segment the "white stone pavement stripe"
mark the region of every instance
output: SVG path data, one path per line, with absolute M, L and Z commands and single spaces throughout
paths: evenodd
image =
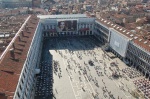
M 95 93 L 92 86 L 91 85 L 89 81 L 88 82 L 92 89 L 94 94 L 95 94 Z M 80 63 L 79 60 L 78 60 L 76 55 L 74 54 L 76 57 L 75 57 L 78 62 L 79 63 Z M 71 43 L 69 42 L 68 42 L 69 44 Z M 80 69 L 79 71 L 81 72 Z M 85 79 L 84 76 L 83 78 Z M 83 75 L 82 74 L 82 76 L 83 76 Z M 85 82 L 84 81 L 84 83 L 85 83 Z
M 68 76 L 72 89 L 75 97 L 77 99 L 75 93 L 75 92 L 72 85 L 70 77 Z M 56 42 L 58 43 L 58 47 L 60 48 L 59 43 L 56 38 Z M 65 67 L 66 69 L 66 65 L 63 58 L 62 57 L 63 61 Z
M 120 85 L 123 85 L 119 81 L 115 81 L 113 79 L 114 85 L 116 85 L 118 87 L 118 86 L 120 84 Z M 130 94 L 126 93 L 126 92 L 124 92 L 121 90 L 122 91 L 121 93 L 123 92 L 123 97 L 125 95 L 126 97 L 123 98 L 126 98 L 126 97 L 130 98 L 129 97 L 131 97 Z M 73 72 L 72 78 L 74 78 L 73 80 L 73 82 L 75 82 L 75 78 L 74 77 L 75 77 L 76 74 L 72 70 L 71 72 Z M 77 90 L 75 89 L 76 86 L 74 86 L 76 84 L 71 82 L 72 85 L 74 90 Z M 79 51 L 73 54 L 73 57 L 75 54 L 78 53 L 76 57 L 73 58 L 76 58 L 78 55 L 79 54 Z M 111 75 L 110 70 L 108 70 L 108 67 L 107 70 L 108 70 L 107 73 L 109 74 L 110 73 Z M 64 59 L 64 63 L 67 64 L 66 59 Z M 86 86 L 87 83 L 85 81 L 84 84 Z M 88 88 L 91 88 L 96 86 L 88 87 Z M 82 62 L 77 58 L 78 60 L 76 60 Z M 64 54 L 64 51 L 61 51 Z M 131 90 L 135 88 L 131 88 Z M 78 75 L 76 77 L 78 77 Z M 69 59 L 68 57 L 67 58 Z M 66 65 L 65 65 L 66 68 Z M 86 78 L 83 78 L 86 79 Z M 70 80 L 70 78 L 69 79 Z M 132 83 L 131 84 L 132 85 Z M 70 46 L 69 46 L 70 47 Z M 69 54 L 68 54 L 69 55 Z M 79 63 L 79 62 L 78 62 Z M 75 75 L 74 74 L 75 74 Z M 74 76 L 73 75 L 74 75 Z M 83 75 L 82 75 L 83 76 Z M 69 76 L 68 77 L 69 77 Z M 77 79 L 78 80 L 78 79 Z M 83 80 L 82 80 L 83 81 Z M 92 84 L 92 83 L 91 83 Z M 129 84 L 130 85 L 130 84 Z M 90 86 L 90 85 L 89 86 Z M 92 90 L 91 91 L 92 91 Z M 75 91 L 76 92 L 76 91 Z M 80 91 L 79 91 L 80 92 Z M 83 91 L 82 91 L 83 92 Z M 78 97 L 77 98 L 78 98 Z
M 127 99 L 130 99 L 128 98 L 132 96 L 128 96 L 122 91 L 121 91 L 125 96 Z M 113 80 L 112 81 L 117 85 L 115 86 L 119 87 L 117 83 Z M 108 70 L 108 71 L 110 74 L 112 73 Z
M 93 94 L 97 94 L 96 93 L 93 88 L 88 79 L 88 82 L 90 85 L 93 91 Z M 76 55 L 78 55 L 76 54 L 78 53 L 74 54 L 76 59 L 78 62 L 79 63 L 80 63 Z M 68 42 L 69 44 L 70 46 L 70 42 Z M 81 71 L 80 70 L 80 72 L 81 72 Z

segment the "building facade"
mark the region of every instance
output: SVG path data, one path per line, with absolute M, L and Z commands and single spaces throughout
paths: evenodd
M 93 35 L 94 25 L 95 18 L 89 18 L 85 15 L 81 14 L 76 14 L 74 15 L 57 15 L 39 16 L 37 17 L 41 18 L 41 21 L 40 21 L 43 27 L 43 35 L 44 37 L 57 36 L 63 36 L 80 35 Z
M 149 43 L 144 41 L 139 37 L 127 30 L 109 21 L 102 18 L 98 19 L 92 18 L 82 14 L 76 14 L 72 15 L 42 15 L 38 16 L 40 19 L 37 24 L 37 26 L 35 23 L 36 19 L 32 18 L 28 23 L 26 22 L 22 25 L 25 25 L 19 31 L 14 38 L 16 41 L 15 40 L 11 42 L 11 48 L 10 50 L 6 49 L 7 50 L 3 53 L 7 52 L 6 58 L 5 56 L 2 60 L 1 58 L 0 70 L 1 68 L 0 74 L 3 74 L 0 79 L 0 83 L 1 83 L 4 76 L 5 78 L 7 74 L 7 78 L 10 79 L 10 77 L 14 77 L 18 75 L 19 75 L 19 79 L 18 77 L 14 83 L 15 84 L 11 83 L 13 87 L 15 85 L 17 86 L 13 88 L 14 92 L 14 96 L 9 96 L 14 99 L 34 99 L 35 88 L 36 82 L 36 74 L 40 73 L 40 71 L 39 66 L 42 52 L 43 38 L 48 37 L 78 36 L 87 35 L 94 35 L 102 44 L 106 45 L 107 49 L 107 50 L 112 52 L 123 61 L 127 64 L 136 68 L 142 72 L 145 76 L 150 78 L 150 54 L 149 47 L 147 46 Z M 30 47 L 29 48 L 26 54 L 27 54 L 25 58 L 23 55 L 18 56 L 20 57 L 20 62 L 22 62 L 24 58 L 25 60 L 22 67 L 18 73 L 17 71 L 20 66 L 20 63 L 18 63 L 17 59 L 13 51 L 18 49 L 14 49 L 19 46 L 21 45 L 24 49 L 25 50 L 26 49 L 25 45 Z M 30 43 L 32 43 L 30 45 L 26 44 L 26 41 L 22 41 L 21 43 L 21 39 L 25 39 L 29 38 L 31 32 L 33 32 L 34 33 Z M 7 92 L 0 90 L 0 94 L 1 92 L 3 96 L 8 96 L 8 91 L 11 91 L 10 90 L 4 87 L 0 89 L 4 89 Z M 10 61 L 16 64 L 7 64 L 5 60 Z M 12 66 L 15 65 L 15 67 L 16 71 L 11 70 Z M 35 25 L 35 31 L 31 31 L 34 27 L 31 26 Z M 2 69 L 6 69 L 6 65 L 8 66 L 7 71 Z M 141 44 L 143 45 L 139 45 L 139 42 L 143 43 Z M 17 69 L 17 63 L 19 67 Z M 14 73 L 12 74 L 10 76 L 10 73 Z M 9 76 L 8 74 L 7 72 L 9 72 Z
M 73 17 L 69 16 L 66 15 L 66 17 L 60 16 L 55 16 L 51 15 L 46 17 L 49 17 L 47 18 L 43 18 L 43 16 L 39 16 L 42 18 L 39 21 L 35 32 L 29 49 L 27 55 L 27 57 L 25 61 L 21 72 L 13 99 L 34 99 L 37 78 L 36 80 L 36 74 L 40 73 L 40 71 L 39 67 L 42 51 L 43 39 L 47 37 L 67 36 L 69 36 L 74 35 L 72 36 L 79 35 L 93 35 L 94 19 L 95 18 L 86 18 L 86 16 L 84 15 L 78 15 Z M 69 24 L 70 26 L 65 27 L 69 30 L 61 30 L 60 28 L 61 23 Z M 68 17 L 71 17 L 69 20 Z M 61 27 L 64 28 L 64 26 Z M 80 30 L 83 29 L 82 31 Z
M 38 71 L 40 59 L 41 58 L 42 46 L 41 47 L 43 38 L 42 35 L 42 28 L 44 27 L 42 27 L 40 22 L 39 22 L 33 38 L 28 52 L 27 57 L 22 70 L 20 76 L 18 84 L 16 90 L 14 97 L 14 99 L 34 99 L 34 95 L 36 83 L 36 73 L 39 73 L 36 71 Z
M 135 40 L 139 39 L 137 35 L 132 33 L 128 30 L 109 21 L 104 19 L 99 20 L 101 19 L 90 18 L 85 15 L 76 14 L 74 15 L 65 15 L 39 16 L 40 19 L 43 26 L 43 36 L 45 37 L 56 36 L 60 36 L 83 35 L 94 35 L 102 44 L 106 45 L 107 49 L 108 50 L 112 51 L 114 54 L 127 64 L 135 67 L 142 72 L 145 76 L 150 78 L 150 61 L 149 63 L 150 57 L 150 52 L 146 49 L 135 43 Z M 68 30 L 60 30 L 60 22 L 65 23 L 67 23 L 64 25 L 67 25 Z M 72 23 L 71 24 L 72 21 L 75 22 L 75 25 L 71 25 Z M 68 24 L 69 22 L 69 26 L 73 26 L 68 28 Z M 74 27 L 72 28 L 76 28 L 73 30 L 71 30 L 71 28 Z M 147 43 L 143 42 L 143 44 L 147 44 L 148 45 Z M 150 49 L 149 47 L 146 48 Z
M 85 15 L 76 14 L 77 15 L 59 15 L 53 16 L 55 15 L 47 16 L 39 16 L 40 19 L 41 17 L 41 21 L 43 28 L 43 35 L 44 37 L 57 36 L 61 36 L 82 35 L 93 35 L 98 39 L 100 40 L 102 44 L 106 45 L 109 50 L 113 52 L 113 53 L 127 64 L 134 66 L 142 72 L 149 77 L 150 77 L 150 62 L 149 64 L 150 56 L 150 52 L 143 48 L 142 48 L 133 41 L 139 38 L 134 34 L 133 34 L 129 31 L 108 21 L 104 19 L 101 19 L 101 21 L 97 20 L 94 18 L 90 18 Z M 67 30 L 60 30 L 60 22 L 65 23 L 66 21 L 67 28 L 70 28 Z M 139 54 L 135 54 L 135 50 L 139 52 L 137 53 L 141 53 L 139 57 Z M 70 25 L 72 24 L 71 21 L 75 22 L 76 20 L 75 25 Z M 68 25 L 73 27 L 70 27 L 68 27 L 67 23 L 69 23 L 70 24 Z M 70 29 L 72 28 L 76 28 L 73 30 Z
M 95 21 L 94 32 L 95 37 L 97 37 L 102 43 L 103 44 L 107 46 L 107 50 L 111 51 L 112 52 L 123 61 L 128 65 L 132 66 L 136 68 L 143 73 L 146 77 L 150 79 L 150 50 L 149 52 L 150 47 L 149 42 L 142 39 L 135 34 L 134 34 L 127 30 L 107 20 L 103 19 L 99 19 Z M 142 48 L 141 44 L 142 45 L 144 46 Z M 139 45 L 140 43 L 141 45 Z

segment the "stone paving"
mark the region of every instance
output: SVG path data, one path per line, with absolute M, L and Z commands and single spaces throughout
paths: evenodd
M 53 80 L 54 78 L 53 89 L 54 99 L 107 99 L 136 99 L 136 97 L 132 95 L 132 91 L 137 92 L 135 85 L 133 84 L 133 80 L 129 78 L 126 74 L 122 72 L 122 69 L 127 67 L 121 60 L 117 58 L 114 59 L 110 59 L 103 51 L 97 42 L 91 37 L 66 37 L 64 38 L 51 38 L 46 41 L 50 44 L 46 46 L 51 46 L 49 50 L 49 55 L 50 53 L 53 57 L 52 61 L 58 61 L 59 65 L 57 73 L 53 73 Z M 118 65 L 112 67 L 110 64 L 114 61 Z M 117 72 L 118 77 L 116 78 L 111 75 L 115 72 Z M 144 99 L 141 93 L 138 94 L 139 99 Z M 94 65 L 90 65 L 89 61 L 92 61 Z M 54 66 L 53 64 L 53 68 L 57 68 Z

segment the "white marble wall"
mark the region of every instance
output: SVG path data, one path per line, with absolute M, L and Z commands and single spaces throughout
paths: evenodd
M 42 28 L 43 28 L 40 23 L 39 23 L 35 33 L 33 39 L 31 43 L 31 45 L 29 49 L 27 57 L 22 70 L 20 76 L 16 91 L 13 99 L 33 99 L 30 97 L 34 97 L 32 93 L 34 89 L 34 85 L 35 81 L 33 80 L 35 80 L 34 76 L 35 70 L 39 62 L 41 50 L 42 44 L 42 38 L 43 40 L 42 36 L 43 38 L 42 33 Z

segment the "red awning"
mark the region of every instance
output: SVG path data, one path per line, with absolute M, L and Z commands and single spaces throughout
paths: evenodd
M 90 29 L 88 28 L 84 28 L 80 29 L 80 31 L 88 31 Z
M 51 29 L 48 31 L 52 32 L 56 32 L 56 29 Z

